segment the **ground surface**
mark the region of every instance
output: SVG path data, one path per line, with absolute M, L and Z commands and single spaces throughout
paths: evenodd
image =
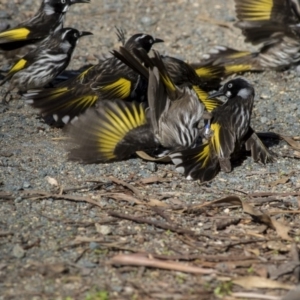
M 17 99 L 10 102 L 8 107 L 0 106 L 0 299 L 218 299 L 279 299 L 299 283 L 299 208 L 300 184 L 298 152 L 294 152 L 285 142 L 271 143 L 272 150 L 279 155 L 276 163 L 264 166 L 255 163 L 248 157 L 229 174 L 220 173 L 211 183 L 188 182 L 177 173 L 172 165 L 156 164 L 134 159 L 118 163 L 86 166 L 67 161 L 61 129 L 51 128 L 42 121 L 35 110 Z M 97 63 L 96 55 L 101 55 L 118 46 L 114 25 L 126 29 L 129 35 L 138 32 L 147 32 L 165 40 L 164 44 L 156 45 L 159 51 L 191 61 L 197 61 L 216 43 L 243 49 L 247 48 L 239 31 L 232 27 L 235 16 L 233 0 L 122 1 L 92 0 L 90 5 L 77 5 L 69 10 L 66 25 L 93 32 L 94 36 L 80 41 L 70 68 L 78 68 L 86 63 Z M 298 136 L 300 127 L 299 75 L 294 69 L 280 73 L 270 72 L 244 75 L 256 85 L 256 96 L 252 125 L 258 131 L 272 131 L 291 136 Z M 2 0 L 0 4 L 0 24 L 14 24 L 31 16 L 40 1 L 35 0 L 19 1 Z M 233 195 L 217 204 L 211 201 Z

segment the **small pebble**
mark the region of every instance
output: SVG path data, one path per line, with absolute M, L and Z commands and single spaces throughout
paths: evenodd
M 18 258 L 22 258 L 24 257 L 26 253 L 24 249 L 18 244 L 13 247 L 13 251 L 12 252 L 14 257 Z

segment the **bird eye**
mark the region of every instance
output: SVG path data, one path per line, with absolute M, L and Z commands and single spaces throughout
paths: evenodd
M 77 38 L 78 37 L 77 33 L 74 33 L 74 37 Z
M 150 44 L 153 44 L 153 40 L 151 38 L 149 41 Z
M 231 83 L 229 83 L 228 86 L 228 88 L 232 88 L 233 84 Z
M 61 0 L 61 3 L 64 4 L 66 3 L 66 0 Z

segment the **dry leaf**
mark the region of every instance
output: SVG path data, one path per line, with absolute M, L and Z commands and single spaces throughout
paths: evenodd
M 246 289 L 261 288 L 265 288 L 274 289 L 276 288 L 281 289 L 285 289 L 289 290 L 293 288 L 294 288 L 294 286 L 289 284 L 282 283 L 274 280 L 269 279 L 256 276 L 247 276 L 245 277 L 240 277 L 232 280 L 234 284 L 238 285 Z
M 279 135 L 280 137 L 281 138 L 287 142 L 294 150 L 300 150 L 300 143 L 295 141 L 292 137 L 281 135 Z
M 290 179 L 290 176 L 282 176 L 282 177 L 274 182 L 271 183 L 270 186 L 273 187 L 277 186 L 279 184 L 283 184 L 287 183 Z
M 189 273 L 200 274 L 215 274 L 215 269 L 209 269 L 192 266 L 181 263 L 150 258 L 142 254 L 132 254 L 128 255 L 122 254 L 121 255 L 117 255 L 113 257 L 110 261 L 111 264 L 116 265 L 122 265 L 141 266 L 157 268 L 177 271 Z
M 235 293 L 231 293 L 231 297 L 236 297 L 240 299 L 240 298 L 244 299 L 251 299 L 268 300 L 282 300 L 281 297 L 280 297 L 269 295 L 254 293 L 241 292 L 237 292 Z
M 172 179 L 168 179 L 157 176 L 153 176 L 145 178 L 144 178 L 139 181 L 140 183 L 144 184 L 148 184 L 160 182 L 170 182 L 171 180 Z
M 169 156 L 165 156 L 157 158 L 153 157 L 149 155 L 143 151 L 138 151 L 136 152 L 137 156 L 138 156 L 143 159 L 148 161 L 159 162 L 171 162 L 171 160 Z

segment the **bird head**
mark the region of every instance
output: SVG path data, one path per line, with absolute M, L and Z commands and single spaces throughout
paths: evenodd
M 240 77 L 235 79 L 231 80 L 224 84 L 224 86 L 218 91 L 210 95 L 209 94 L 209 99 L 211 99 L 220 96 L 224 96 L 228 98 L 232 98 L 238 96 L 242 98 L 243 99 L 248 99 L 249 96 L 252 95 L 254 96 L 254 89 L 252 85 L 245 79 Z
M 69 6 L 78 3 L 88 3 L 91 1 L 89 0 L 44 0 L 44 9 L 49 15 L 52 11 L 52 13 L 65 13 L 68 9 Z
M 69 49 L 70 49 L 75 47 L 79 38 L 84 37 L 82 36 L 92 35 L 92 33 L 91 32 L 83 31 L 81 32 L 73 28 L 62 28 L 59 32 L 55 33 L 60 35 L 61 45 L 62 49 L 64 49 L 66 53 L 67 51 L 68 53 Z
M 146 34 L 140 33 L 134 35 L 126 42 L 125 47 L 126 49 L 130 50 L 136 48 L 141 48 L 145 50 L 148 53 L 151 49 L 153 45 L 153 44 L 157 43 L 164 42 L 163 40 L 158 38 L 154 38 L 153 36 Z

